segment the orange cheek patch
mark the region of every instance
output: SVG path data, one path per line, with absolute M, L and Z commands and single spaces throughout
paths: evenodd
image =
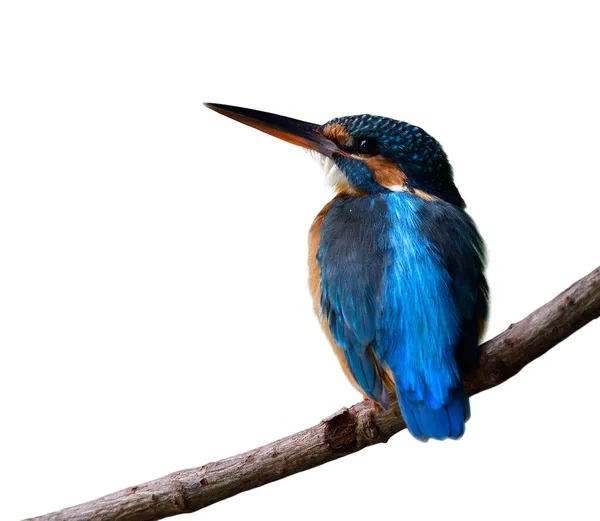
M 371 171 L 373 176 L 373 180 L 380 185 L 393 191 L 401 191 L 406 183 L 407 176 L 394 162 L 381 156 L 375 156 L 362 159 Z

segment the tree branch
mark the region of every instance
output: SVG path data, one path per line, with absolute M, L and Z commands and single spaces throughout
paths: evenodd
M 29 519 L 39 521 L 147 521 L 195 511 L 239 493 L 314 467 L 352 453 L 374 444 L 385 442 L 393 435 L 406 427 L 396 405 L 386 412 L 377 412 L 370 402 L 363 401 L 348 409 L 344 408 L 315 426 L 256 449 L 200 467 L 178 471 L 164 477 L 119 491 L 86 503 L 42 516 Z M 500 384 L 567 337 L 600 315 L 600 266 L 543 306 L 499 335 L 482 345 L 479 365 L 464 379 L 468 392 L 472 395 Z

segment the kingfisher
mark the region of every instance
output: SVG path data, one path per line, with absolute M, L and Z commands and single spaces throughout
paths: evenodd
M 461 378 L 478 362 L 480 341 L 488 313 L 488 286 L 485 276 L 485 245 L 454 182 L 452 166 L 439 142 L 421 128 L 402 121 L 367 114 L 335 118 L 320 125 L 261 111 L 207 102 L 207 107 L 221 114 L 310 151 L 322 166 L 327 180 L 335 189 L 335 196 L 317 215 L 309 231 L 309 285 L 315 311 L 346 376 L 354 387 L 380 408 L 388 409 L 393 399 L 397 401 L 409 432 L 419 440 L 461 438 L 470 415 L 469 399 Z

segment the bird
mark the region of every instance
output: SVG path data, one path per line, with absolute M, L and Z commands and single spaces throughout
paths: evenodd
M 349 382 L 379 409 L 387 409 L 396 401 L 409 431 L 418 441 L 458 439 L 464 434 L 466 421 L 470 418 L 470 403 L 463 382 L 464 376 L 479 360 L 479 346 L 488 316 L 489 290 L 485 275 L 486 253 L 484 242 L 454 182 L 453 170 L 447 155 L 438 141 L 418 126 L 390 118 L 365 114 L 335 118 L 320 125 L 257 110 L 214 103 L 204 103 L 207 107 L 223 115 L 308 150 L 318 160 L 335 195 L 316 216 L 309 231 L 309 285 L 316 313 Z

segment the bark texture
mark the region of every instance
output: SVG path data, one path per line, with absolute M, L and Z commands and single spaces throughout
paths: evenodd
M 195 468 L 181 470 L 149 482 L 127 488 L 80 505 L 30 519 L 38 521 L 147 521 L 195 511 L 244 491 L 249 490 L 350 454 L 374 444 L 384 442 L 406 426 L 396 405 L 386 412 L 376 411 L 370 402 L 363 401 L 348 409 L 344 408 L 312 427 L 269 444 L 232 457 Z M 600 315 L 600 266 L 543 306 L 481 346 L 481 355 L 478 366 L 464 379 L 470 395 L 489 389 L 505 381 L 567 337 Z

